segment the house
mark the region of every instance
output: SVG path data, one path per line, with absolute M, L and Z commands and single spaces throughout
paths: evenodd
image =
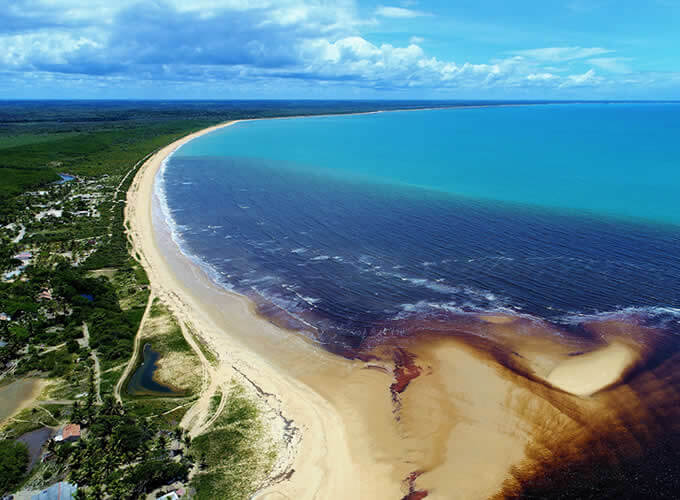
M 76 424 L 66 424 L 53 440 L 60 442 L 61 441 L 74 442 L 79 440 L 81 436 L 81 432 L 80 425 Z
M 176 492 L 173 491 L 156 499 L 159 500 L 179 500 L 180 497 L 178 496 Z
M 39 300 L 53 300 L 53 297 L 51 292 L 49 289 L 45 289 L 40 292 L 40 293 L 38 297 Z
M 0 313 L 0 321 L 11 321 L 11 317 L 7 314 L 3 312 L 4 313 Z
M 25 264 L 32 259 L 32 253 L 27 251 L 28 252 L 23 252 L 18 254 L 14 256 L 14 258 L 20 260 Z
M 70 500 L 75 498 L 78 486 L 67 482 L 60 482 L 53 485 L 37 494 L 32 496 L 30 500 Z

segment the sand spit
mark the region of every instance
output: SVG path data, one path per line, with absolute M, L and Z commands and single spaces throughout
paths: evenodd
M 568 359 L 556 366 L 547 377 L 547 381 L 554 386 L 572 394 L 587 396 L 591 395 L 619 381 L 627 371 L 631 369 L 638 357 L 634 350 L 621 343 L 614 343 L 600 349 Z
M 205 273 L 179 252 L 153 206 L 155 176 L 164 159 L 181 144 L 219 127 L 213 127 L 179 140 L 158 152 L 143 165 L 129 190 L 126 214 L 131 242 L 149 276 L 153 293 L 169 306 L 183 326 L 208 344 L 220 360 L 206 369 L 212 376 L 196 406 L 188 412 L 184 422 L 196 435 L 206 428 L 204 411 L 216 389 L 226 390 L 234 377 L 258 396 L 267 413 L 272 433 L 281 440 L 281 452 L 271 480 L 256 496 L 269 499 L 336 498 L 406 499 L 435 498 L 485 499 L 517 496 L 544 475 L 587 456 L 604 463 L 620 463 L 622 457 L 642 452 L 678 416 L 674 406 L 665 401 L 663 419 L 654 408 L 674 395 L 669 365 L 675 358 L 664 357 L 641 341 L 653 333 L 638 325 L 614 322 L 593 327 L 587 335 L 571 336 L 541 322 L 501 315 L 481 317 L 467 316 L 400 325 L 399 331 L 410 331 L 414 335 L 370 341 L 350 359 L 331 354 L 305 336 L 278 327 L 257 314 L 250 300 L 215 286 Z M 604 448 L 591 445 L 616 430 L 617 434 Z

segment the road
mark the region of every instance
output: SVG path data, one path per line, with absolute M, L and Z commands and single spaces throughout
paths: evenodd
M 91 356 L 93 360 L 94 364 L 94 383 L 96 391 L 96 401 L 95 399 L 97 405 L 102 405 L 103 401 L 101 397 L 101 392 L 100 388 L 101 380 L 101 369 L 99 360 L 97 355 L 96 350 L 91 350 Z M 89 348 L 90 346 L 90 338 L 88 326 L 84 321 L 82 326 L 85 342 L 85 346 Z

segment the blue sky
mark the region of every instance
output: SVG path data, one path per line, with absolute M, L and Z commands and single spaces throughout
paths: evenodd
M 534 99 L 680 99 L 680 0 L 533 0 L 413 0 L 381 1 L 341 0 L 175 0 L 153 1 L 121 0 L 14 0 L 0 10 L 0 98 L 174 98 L 235 99 L 239 98 Z

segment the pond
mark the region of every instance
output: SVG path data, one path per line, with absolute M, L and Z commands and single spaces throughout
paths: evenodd
M 127 386 L 127 393 L 134 396 L 156 395 L 161 396 L 177 396 L 181 395 L 168 386 L 156 382 L 153 378 L 154 374 L 158 367 L 156 363 L 160 357 L 160 354 L 152 349 L 151 345 L 147 343 L 144 347 L 143 354 L 143 362 L 137 369 L 131 378 Z
M 30 460 L 28 469 L 31 470 L 41 457 L 43 447 L 48 440 L 52 435 L 54 431 L 48 427 L 42 427 L 42 428 L 23 434 L 18 440 L 27 446 L 29 453 Z
M 0 387 L 0 422 L 11 416 L 21 409 L 29 404 L 39 393 L 43 382 L 39 379 L 29 379 L 17 380 L 7 385 Z
M 63 184 L 67 182 L 71 181 L 75 179 L 75 177 L 67 174 L 60 173 L 57 175 L 59 175 L 61 179 L 60 180 L 55 182 L 55 184 Z

